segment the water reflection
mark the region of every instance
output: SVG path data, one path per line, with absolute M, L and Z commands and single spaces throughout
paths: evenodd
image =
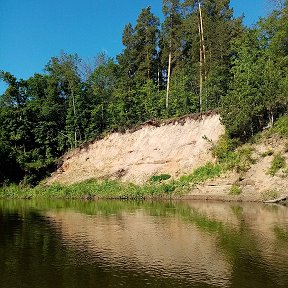
M 288 209 L 284 207 L 250 204 L 198 202 L 125 202 L 118 201 L 74 202 L 0 201 L 0 257 L 4 260 L 0 262 L 1 287 L 147 287 L 287 287 L 288 279 Z

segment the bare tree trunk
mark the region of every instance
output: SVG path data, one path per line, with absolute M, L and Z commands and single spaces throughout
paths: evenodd
M 203 22 L 202 11 L 200 2 L 198 2 L 199 15 L 200 25 L 200 33 L 202 48 L 202 54 L 204 66 L 206 63 L 206 51 L 204 39 L 204 33 Z
M 77 138 L 76 123 L 76 112 L 75 101 L 73 89 L 71 89 L 72 103 L 73 107 L 74 121 L 74 145 L 76 148 L 77 144 Z
M 202 112 L 202 102 L 203 84 L 203 60 L 201 40 L 201 31 L 200 24 L 198 24 L 200 40 L 199 55 L 199 107 L 199 111 Z
M 168 111 L 169 99 L 170 85 L 171 69 L 171 61 L 172 57 L 171 46 L 171 40 L 170 43 L 170 48 L 168 60 L 168 70 L 167 81 L 166 98 L 166 108 Z
M 271 129 L 274 125 L 274 115 L 272 109 L 270 109 L 269 112 L 269 125 Z
M 204 36 L 203 21 L 201 5 L 200 1 L 198 1 L 199 21 L 198 25 L 199 35 L 199 98 L 200 112 L 202 112 L 202 107 L 203 85 L 203 79 L 206 80 L 206 49 L 205 47 Z
M 76 109 L 75 96 L 74 94 L 73 83 L 71 83 L 72 81 L 70 82 L 69 80 L 69 87 L 71 94 L 72 100 L 73 112 L 74 128 L 74 147 L 77 147 L 77 129 L 76 129 L 78 126 L 79 132 L 80 137 L 81 139 L 80 129 L 79 129 L 76 116 L 77 116 Z
M 146 36 L 146 46 L 147 44 L 146 48 L 147 46 L 146 55 L 146 62 L 148 66 L 147 77 L 150 81 L 150 63 L 149 54 L 147 42 L 148 42 L 147 38 L 147 34 Z
M 157 79 L 157 83 L 158 93 L 160 92 L 160 68 L 158 63 Z

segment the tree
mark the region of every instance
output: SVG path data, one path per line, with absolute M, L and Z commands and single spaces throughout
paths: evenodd
M 170 82 L 173 66 L 179 56 L 179 51 L 181 50 L 180 45 L 181 41 L 180 41 L 178 32 L 181 32 L 180 28 L 182 21 L 180 0 L 163 0 L 163 6 L 162 10 L 165 18 L 163 25 L 162 34 L 162 58 L 167 59 L 168 65 L 166 79 L 167 79 L 166 84 L 166 110 L 168 110 L 169 104 Z
M 247 30 L 234 44 L 234 55 L 233 66 L 231 70 L 233 76 L 228 94 L 222 100 L 222 111 L 221 116 L 228 132 L 233 137 L 248 138 L 265 127 L 272 127 L 275 119 L 283 113 L 287 112 L 288 105 L 287 86 L 287 73 L 288 55 L 285 43 L 287 40 L 287 32 L 283 25 L 283 18 L 286 14 L 279 12 L 271 14 L 267 19 L 260 20 L 256 28 Z
M 221 117 L 229 134 L 233 137 L 238 137 L 244 139 L 248 138 L 259 130 L 259 123 L 262 127 L 261 119 L 256 119 L 263 114 L 263 106 L 261 100 L 261 94 L 259 90 L 261 86 L 260 71 L 260 66 L 258 65 L 259 53 L 262 53 L 259 46 L 258 35 L 258 30 L 252 30 L 246 32 L 244 36 L 238 39 L 234 43 L 237 54 L 234 56 L 232 69 L 233 79 L 231 82 L 229 91 L 225 97 L 222 97 Z
M 66 124 L 68 139 L 71 147 L 76 147 L 78 143 L 82 141 L 81 117 L 80 113 L 83 102 L 81 98 L 82 94 L 81 80 L 78 71 L 78 65 L 81 60 L 76 53 L 76 55 L 68 55 L 63 53 L 58 57 L 52 57 L 52 58 L 46 67 L 46 70 L 52 78 L 53 77 L 57 81 L 60 88 L 60 92 L 62 97 L 68 102 Z
M 230 6 L 230 1 L 226 0 L 207 0 L 203 1 L 189 0 L 185 0 L 184 5 L 185 17 L 183 25 L 187 41 L 184 51 L 186 66 L 190 66 L 190 80 L 193 84 L 193 91 L 196 91 L 199 96 L 199 111 L 217 108 L 221 97 L 226 94 L 228 87 L 227 83 L 230 77 L 231 57 L 233 53 L 231 44 L 235 38 L 239 37 L 243 31 L 242 18 L 233 19 L 233 12 Z
M 126 86 L 128 89 L 132 89 L 134 84 L 133 80 L 134 80 L 135 75 L 136 71 L 136 65 L 135 61 L 136 57 L 135 36 L 134 28 L 132 27 L 131 23 L 130 23 L 125 26 L 122 37 L 122 42 L 125 48 L 124 47 L 123 53 L 120 54 L 116 57 L 119 64 L 119 66 L 121 70 L 121 78 L 126 82 Z
M 8 72 L 0 71 L 0 80 L 5 81 L 8 86 L 8 87 L 4 93 L 1 98 L 1 105 L 3 105 L 19 107 L 24 105 L 26 100 L 26 95 L 25 91 L 26 89 L 26 85 L 25 81 L 21 79 L 18 82 L 17 78 L 10 73 Z
M 159 37 L 159 19 L 151 12 L 151 8 L 150 6 L 142 10 L 137 20 L 134 30 L 136 58 L 135 57 L 136 73 L 136 81 L 138 86 L 145 84 L 149 79 L 157 83 L 158 63 L 158 56 L 157 49 Z
M 104 132 L 109 127 L 110 123 L 110 117 L 108 108 L 113 99 L 114 92 L 117 85 L 118 80 L 119 76 L 118 65 L 114 63 L 113 59 L 107 58 L 104 62 L 95 69 L 87 81 L 86 86 L 87 84 L 87 107 L 86 109 L 90 115 L 88 117 L 89 120 L 86 128 L 88 132 L 89 139 L 92 139 Z

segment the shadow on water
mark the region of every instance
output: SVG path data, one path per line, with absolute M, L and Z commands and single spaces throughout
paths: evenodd
M 288 219 L 287 208 L 269 210 L 264 206 L 258 205 L 256 211 L 254 206 L 238 204 L 187 202 L 148 202 L 106 201 L 89 202 L 81 201 L 42 201 L 38 200 L 22 201 L 0 201 L 0 288 L 21 287 L 169 287 L 285 287 L 288 283 L 287 238 L 287 222 L 279 218 L 279 213 Z M 213 273 L 223 273 L 223 279 L 213 279 Z M 144 234 L 138 235 L 142 231 L 147 232 L 148 237 Z M 203 260 L 207 255 L 213 258 Z M 133 235 L 132 228 L 137 230 Z M 262 218 L 256 218 L 260 213 Z M 158 247 L 159 243 L 165 247 Z M 134 220 L 139 217 L 138 222 Z

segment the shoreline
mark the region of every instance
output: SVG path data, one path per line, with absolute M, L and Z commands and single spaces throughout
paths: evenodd
M 148 195 L 132 195 L 128 196 L 124 195 L 119 196 L 113 195 L 108 196 L 100 195 L 86 195 L 84 194 L 76 196 L 77 195 L 63 195 L 59 196 L 55 195 L 31 195 L 31 193 L 25 193 L 21 195 L 17 194 L 10 195 L 2 192 L 1 190 L 0 195 L 0 200 L 43 200 L 47 200 L 56 201 L 60 200 L 67 201 L 99 201 L 103 200 L 116 201 L 194 201 L 217 202 L 222 202 L 249 203 L 253 203 L 274 204 L 288 206 L 288 196 L 282 196 L 278 199 L 270 198 L 272 199 L 265 199 L 261 198 L 261 193 L 257 193 L 260 195 L 257 197 L 251 197 L 251 195 L 240 195 L 218 194 L 218 195 L 210 193 L 202 194 L 192 193 L 180 195 L 154 195 L 156 196 Z

